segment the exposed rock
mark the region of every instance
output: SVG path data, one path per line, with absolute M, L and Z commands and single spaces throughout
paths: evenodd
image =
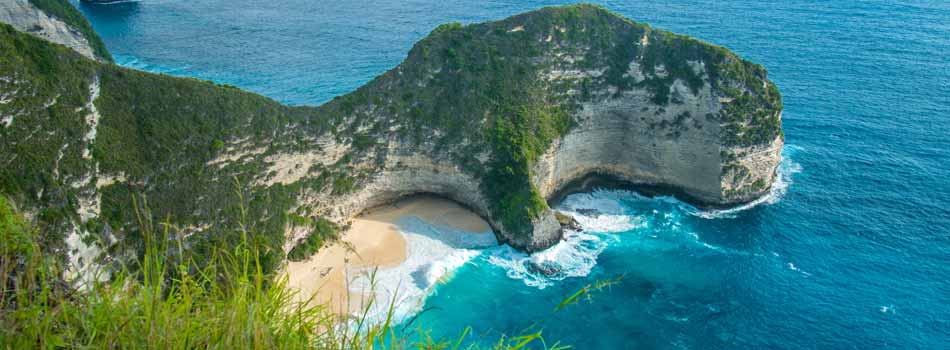
M 66 213 L 57 226 L 70 228 L 95 219 L 106 219 L 115 233 L 136 229 L 131 196 L 149 196 L 150 209 L 171 221 L 187 235 L 223 236 L 236 229 L 236 221 L 249 218 L 266 235 L 298 237 L 305 234 L 288 235 L 288 216 L 323 217 L 343 225 L 365 210 L 420 192 L 440 195 L 463 204 L 488 221 L 501 242 L 532 252 L 557 244 L 565 227 L 576 228 L 576 222 L 560 217 L 546 204 L 571 189 L 571 184 L 597 174 L 623 183 L 662 189 L 699 205 L 727 205 L 751 200 L 769 191 L 781 153 L 781 97 L 762 67 L 741 59 L 723 48 L 633 22 L 592 5 L 543 8 L 493 23 L 442 25 L 413 47 L 403 63 L 349 94 L 317 107 L 286 107 L 261 96 L 190 79 L 171 78 L 88 61 L 54 45 L 57 79 L 71 79 L 55 86 L 28 83 L 52 78 L 30 67 L 0 67 L 0 115 L 4 116 L 0 152 L 0 178 L 26 193 L 16 198 L 34 211 L 59 203 L 79 203 L 83 211 Z M 0 25 L 0 41 L 37 40 Z M 28 149 L 40 162 L 17 162 L 17 149 Z M 11 52 L 15 59 L 32 59 L 23 52 Z M 52 122 L 47 108 L 62 118 Z M 15 0 L 17 12 L 29 6 Z M 537 270 L 556 274 L 546 266 Z
M 11 25 L 20 30 L 53 42 L 64 45 L 92 59 L 98 59 L 88 39 L 76 28 L 55 17 L 43 12 L 27 0 L 5 0 L 0 2 L 0 21 Z
M 526 269 L 532 273 L 540 274 L 546 276 L 553 276 L 561 273 L 561 268 L 552 263 L 546 262 L 537 262 L 530 260 L 525 262 Z
M 569 215 L 563 213 L 559 211 L 555 211 L 555 216 L 558 222 L 563 229 L 567 229 L 575 231 L 581 231 L 582 228 L 575 218 Z

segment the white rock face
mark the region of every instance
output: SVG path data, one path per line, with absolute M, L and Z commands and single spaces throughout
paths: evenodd
M 722 180 L 722 189 L 724 194 L 731 198 L 728 202 L 737 203 L 751 201 L 768 191 L 775 179 L 777 164 L 780 160 L 784 142 L 783 137 L 778 137 L 769 144 L 742 148 L 736 148 L 732 150 L 737 157 L 734 163 L 737 165 L 736 170 L 724 169 Z
M 606 175 L 634 184 L 664 186 L 701 203 L 722 204 L 748 201 L 768 191 L 780 159 L 782 139 L 778 138 L 770 145 L 738 149 L 722 146 L 720 121 L 714 116 L 723 108 L 719 98 L 713 94 L 708 84 L 694 94 L 679 81 L 672 88 L 682 103 L 671 103 L 665 106 L 653 104 L 649 91 L 635 89 L 595 103 L 585 103 L 576 115 L 577 125 L 563 138 L 555 141 L 534 167 L 532 180 L 542 197 L 549 200 L 574 181 L 593 174 Z M 315 213 L 339 222 L 346 222 L 367 209 L 392 202 L 404 196 L 420 193 L 430 193 L 447 197 L 467 206 L 491 223 L 500 241 L 523 249 L 534 250 L 546 248 L 561 238 L 560 226 L 550 209 L 533 221 L 534 233 L 529 237 L 514 237 L 507 235 L 501 223 L 491 218 L 489 204 L 480 192 L 481 181 L 469 175 L 451 160 L 432 158 L 433 152 L 392 141 L 389 145 L 386 159 L 381 171 L 375 172 L 367 183 L 352 194 L 336 197 L 323 193 L 313 193 L 302 201 L 315 206 Z M 723 150 L 738 155 L 735 163 L 749 169 L 739 181 L 724 169 Z M 766 186 L 749 191 L 751 184 L 761 179 Z M 572 77 L 580 80 L 586 74 L 598 74 L 597 69 Z M 744 189 L 742 194 L 729 193 L 738 188 Z M 348 150 L 334 149 L 340 153 Z
M 724 144 L 722 135 L 724 131 L 720 113 L 732 99 L 725 99 L 714 92 L 708 80 L 705 63 L 698 61 L 688 61 L 695 74 L 706 77 L 703 86 L 694 92 L 681 79 L 674 80 L 670 87 L 671 102 L 665 105 L 655 104 L 649 91 L 636 87 L 619 92 L 611 85 L 606 91 L 590 92 L 594 95 L 605 96 L 583 104 L 574 119 L 577 123 L 566 136 L 554 142 L 533 169 L 533 181 L 542 196 L 549 200 L 568 185 L 591 175 L 603 175 L 632 184 L 663 187 L 696 203 L 720 206 L 750 201 L 767 192 L 773 181 L 781 156 L 783 138 L 779 136 L 769 144 L 750 147 L 735 147 Z M 605 69 L 575 70 L 575 61 L 562 59 L 570 55 L 555 55 L 553 69 L 541 75 L 549 82 L 556 84 L 570 83 L 577 84 L 600 75 Z M 645 75 L 638 60 L 633 60 L 626 75 L 639 82 L 652 77 Z M 655 77 L 666 76 L 666 68 L 660 65 L 655 67 Z M 645 36 L 639 43 L 642 47 L 650 44 Z M 572 70 L 577 74 L 562 74 Z M 566 94 L 577 94 L 573 89 Z
M 767 192 L 772 183 L 780 160 L 783 141 L 781 135 L 770 144 L 744 148 L 724 145 L 721 113 L 726 102 L 714 92 L 708 81 L 694 92 L 682 80 L 675 80 L 670 87 L 671 102 L 665 105 L 656 104 L 649 90 L 637 87 L 622 91 L 612 86 L 591 93 L 599 97 L 582 104 L 574 116 L 576 123 L 567 135 L 555 141 L 533 167 L 531 180 L 542 197 L 550 201 L 575 182 L 592 175 L 605 175 L 629 184 L 654 186 L 667 189 L 696 203 L 720 206 L 749 201 Z M 404 196 L 420 193 L 441 195 L 468 206 L 492 225 L 500 242 L 531 251 L 547 248 L 560 240 L 561 230 L 552 210 L 548 210 L 532 220 L 533 232 L 529 235 L 513 235 L 489 214 L 490 203 L 482 196 L 480 180 L 466 173 L 453 161 L 435 151 L 390 140 L 382 167 L 364 163 L 355 167 L 369 169 L 368 177 L 354 193 L 342 196 L 313 192 L 301 201 L 314 209 L 314 214 L 344 223 L 367 209 L 392 202 Z M 606 68 L 579 68 L 569 54 L 554 54 L 552 59 L 561 62 L 540 73 L 540 78 L 555 85 L 566 83 L 580 85 L 581 81 L 602 75 Z M 629 64 L 639 81 L 645 78 L 638 68 L 641 63 L 634 61 Z M 691 62 L 690 66 L 700 75 L 704 75 L 705 65 L 700 62 Z M 567 88 L 565 94 L 576 95 L 579 89 Z M 335 148 L 332 153 L 342 154 L 350 150 Z M 657 67 L 657 76 L 665 74 L 663 67 Z M 477 157 L 484 165 L 489 156 Z
M 403 197 L 415 194 L 434 194 L 451 199 L 467 207 L 490 223 L 500 242 L 530 250 L 544 249 L 556 243 L 561 237 L 560 226 L 550 211 L 534 222 L 535 232 L 529 237 L 520 238 L 507 235 L 501 223 L 491 218 L 487 199 L 481 194 L 481 181 L 464 172 L 461 168 L 451 160 L 434 158 L 429 155 L 436 152 L 428 152 L 395 142 L 390 142 L 386 160 L 382 170 L 375 173 L 370 181 L 353 193 L 340 197 L 334 197 L 322 192 L 313 192 L 301 201 L 314 206 L 316 214 L 338 222 L 348 222 L 365 210 L 391 203 Z
M 84 36 L 77 30 L 60 20 L 48 15 L 34 6 L 27 0 L 1 0 L 0 5 L 0 22 L 7 23 L 19 30 L 56 43 L 64 45 L 92 59 L 96 59 L 91 46 Z
M 347 221 L 367 209 L 387 204 L 407 195 L 426 193 L 444 196 L 467 206 L 481 216 L 488 218 L 488 204 L 481 194 L 478 180 L 465 173 L 455 164 L 448 160 L 433 159 L 424 153 L 406 149 L 401 144 L 393 142 L 389 146 L 389 153 L 382 171 L 376 173 L 368 183 L 353 193 L 340 198 L 333 198 L 324 193 L 312 193 L 306 202 L 315 203 L 318 213 L 337 221 Z
M 101 116 L 97 108 L 94 103 L 98 98 L 100 94 L 100 84 L 97 76 L 93 81 L 90 87 L 90 97 L 89 101 L 85 107 L 88 112 L 86 118 L 86 122 L 90 130 L 84 135 L 83 141 L 88 145 L 83 151 L 82 157 L 85 159 L 91 159 L 91 154 L 90 147 L 95 141 L 98 130 L 98 126 Z
M 96 239 L 95 234 L 86 230 L 84 225 L 91 220 L 99 217 L 101 213 L 102 199 L 101 188 L 125 180 L 122 174 L 115 176 L 104 176 L 100 174 L 98 162 L 92 159 L 90 148 L 96 139 L 99 123 L 101 116 L 95 104 L 100 94 L 100 81 L 98 76 L 92 78 L 89 88 L 89 99 L 81 111 L 85 112 L 85 122 L 88 129 L 82 139 L 82 159 L 91 162 L 88 172 L 70 185 L 76 192 L 77 206 L 76 210 L 79 217 L 79 222 L 73 222 L 74 226 L 70 234 L 66 237 L 67 256 L 69 264 L 64 277 L 80 288 L 88 287 L 91 283 L 109 278 L 108 271 L 102 267 L 98 259 L 108 244 L 114 243 L 114 237 L 104 240 Z
M 531 62 L 538 65 L 537 80 L 546 103 L 571 102 L 574 124 L 567 134 L 553 142 L 531 169 L 530 180 L 541 197 L 550 201 L 576 181 L 591 175 L 605 175 L 632 184 L 661 186 L 701 204 L 727 205 L 751 200 L 767 192 L 774 179 L 784 141 L 780 135 L 769 144 L 746 147 L 726 146 L 723 141 L 723 108 L 736 100 L 711 87 L 707 67 L 717 67 L 700 61 L 685 62 L 703 82 L 695 91 L 682 80 L 673 80 L 684 67 L 638 58 L 616 65 L 586 58 L 591 49 L 588 44 L 562 45 L 553 34 L 567 30 L 556 26 L 531 39 L 551 45 Z M 561 227 L 550 209 L 532 219 L 531 232 L 509 232 L 500 221 L 492 218 L 478 171 L 466 171 L 451 154 L 465 153 L 468 146 L 486 142 L 478 131 L 489 130 L 486 122 L 469 135 L 473 139 L 451 140 L 440 150 L 426 142 L 438 139 L 443 131 L 435 127 L 421 146 L 399 136 L 405 116 L 384 107 L 393 101 L 375 101 L 350 108 L 362 108 L 360 119 L 352 112 L 345 112 L 333 133 L 303 135 L 293 147 L 277 147 L 283 135 L 277 132 L 264 136 L 235 135 L 218 153 L 203 164 L 213 171 L 217 181 L 227 181 L 231 165 L 247 165 L 248 185 L 259 188 L 293 187 L 296 207 L 343 224 L 364 211 L 418 193 L 441 195 L 467 206 L 490 223 L 500 242 L 531 251 L 549 248 L 561 238 Z M 98 78 L 89 85 L 90 98 L 82 116 L 87 126 L 81 144 L 63 145 L 52 172 L 59 179 L 58 163 L 67 147 L 82 149 L 82 158 L 91 164 L 79 174 L 66 174 L 77 194 L 79 222 L 83 224 L 99 216 L 101 209 L 101 189 L 117 182 L 146 182 L 142 179 L 126 179 L 123 173 L 101 174 L 89 148 L 97 138 L 100 122 L 109 123 L 108 109 L 101 116 L 94 103 L 100 90 Z M 94 52 L 81 33 L 32 6 L 28 0 L 0 0 L 0 20 L 14 25 L 18 29 L 70 47 L 92 58 Z M 74 264 L 82 271 L 93 250 L 79 244 L 85 237 L 79 228 L 68 240 Z M 348 176 L 345 194 L 332 193 L 337 187 L 320 182 L 321 189 L 298 186 L 323 175 Z M 406 79 L 410 87 L 426 88 L 443 67 L 427 67 L 426 73 Z M 664 44 L 645 33 L 621 43 L 646 48 Z M 354 149 L 353 134 L 371 135 L 374 147 Z M 488 167 L 492 158 L 489 151 L 477 151 L 475 166 Z M 22 120 L 0 115 L 0 127 L 8 127 Z M 508 32 L 532 32 L 532 26 L 506 26 Z M 190 226 L 189 233 L 207 230 L 209 222 Z M 289 229 L 287 234 L 295 239 L 308 232 Z M 629 79 L 626 84 L 612 79 L 617 74 Z M 649 83 L 665 76 L 662 87 Z M 8 103 L 10 97 L 0 94 L 0 104 Z M 670 90 L 654 94 L 647 87 Z M 381 123 L 378 131 L 367 120 Z M 51 99 L 44 108 L 56 103 L 58 96 Z M 403 67 L 396 67 L 395 74 L 403 75 Z
M 719 149 L 719 122 L 706 116 L 718 112 L 719 107 L 714 103 L 707 85 L 698 95 L 684 94 L 684 103 L 661 107 L 651 103 L 649 94 L 644 90 L 637 90 L 597 103 L 584 104 L 578 119 L 578 125 L 564 138 L 552 146 L 536 167 L 534 180 L 542 196 L 549 197 L 570 182 L 591 174 L 610 175 L 634 183 L 673 186 L 702 201 L 715 202 L 720 198 L 719 175 L 721 171 Z

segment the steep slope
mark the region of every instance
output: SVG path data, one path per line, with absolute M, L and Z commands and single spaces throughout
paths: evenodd
M 698 204 L 726 205 L 755 199 L 771 187 L 781 152 L 781 97 L 762 67 L 741 59 L 725 49 L 632 22 L 594 5 L 544 8 L 496 22 L 469 25 L 445 24 L 414 46 L 403 63 L 360 88 L 319 107 L 286 107 L 259 96 L 201 81 L 145 73 L 96 62 L 3 26 L 0 37 L 0 190 L 55 232 L 67 232 L 65 239 L 75 266 L 81 270 L 101 250 L 118 251 L 138 244 L 133 198 L 141 205 L 146 198 L 150 214 L 173 223 L 172 231 L 198 250 L 210 242 L 234 239 L 221 234 L 241 222 L 256 226 L 273 251 L 267 253 L 272 266 L 282 259 L 285 237 L 295 241 L 309 234 L 320 217 L 342 224 L 365 209 L 422 191 L 448 197 L 468 206 L 490 221 L 501 241 L 526 250 L 544 249 L 560 239 L 560 228 L 545 200 L 590 175 L 604 175 L 625 183 L 665 187 Z
M 102 41 L 82 14 L 66 1 L 58 0 L 5 0 L 0 3 L 0 22 L 9 24 L 20 30 L 56 43 L 62 44 L 90 58 L 105 61 L 112 61 L 111 56 Z

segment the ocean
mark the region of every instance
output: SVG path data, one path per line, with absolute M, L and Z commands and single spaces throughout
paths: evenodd
M 784 127 L 787 145 L 777 187 L 760 203 L 724 211 L 700 211 L 672 198 L 645 198 L 635 193 L 605 189 L 570 196 L 558 206 L 577 215 L 586 231 L 545 252 L 528 256 L 500 246 L 467 253 L 467 262 L 437 284 L 402 326 L 407 330 L 428 329 L 433 337 L 452 337 L 471 325 L 469 341 L 488 342 L 501 335 L 541 331 L 547 340 L 573 345 L 575 349 L 950 349 L 950 3 L 945 0 L 779 1 L 676 1 L 606 1 L 601 4 L 629 18 L 721 45 L 765 66 L 785 97 Z M 292 105 L 316 105 L 354 89 L 401 62 L 412 45 L 439 24 L 454 21 L 466 23 L 497 19 L 539 7 L 567 2 L 528 0 L 513 1 L 393 0 L 352 1 L 144 0 L 110 5 L 78 4 L 122 66 L 236 85 Z M 588 285 L 595 287 L 607 283 L 555 312 L 561 301 Z M 544 277 L 529 265 L 557 266 L 559 273 Z

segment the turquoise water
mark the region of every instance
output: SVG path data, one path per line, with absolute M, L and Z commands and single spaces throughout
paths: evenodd
M 426 301 L 426 308 L 409 327 L 433 328 L 433 335 L 458 334 L 458 325 L 472 325 L 477 336 L 492 339 L 500 333 L 516 333 L 534 325 L 548 336 L 587 349 L 945 349 L 950 345 L 950 3 L 944 1 L 803 1 L 756 2 L 728 1 L 606 1 L 604 5 L 628 17 L 725 46 L 765 66 L 784 94 L 787 146 L 782 174 L 785 183 L 764 204 L 728 213 L 703 213 L 670 199 L 647 199 L 628 192 L 604 191 L 574 195 L 562 204 L 563 210 L 596 209 L 599 214 L 578 215 L 589 230 L 550 252 L 530 258 L 498 247 L 487 250 L 460 269 Z M 352 2 L 212 0 L 146 0 L 106 6 L 80 5 L 121 64 L 148 70 L 196 77 L 237 85 L 291 104 L 317 104 L 353 89 L 400 62 L 412 44 L 442 22 L 496 19 L 558 1 L 368 1 Z M 552 310 L 563 298 L 594 281 L 624 276 L 618 284 L 558 313 Z M 534 276 L 525 267 L 525 258 L 562 267 L 562 276 Z

